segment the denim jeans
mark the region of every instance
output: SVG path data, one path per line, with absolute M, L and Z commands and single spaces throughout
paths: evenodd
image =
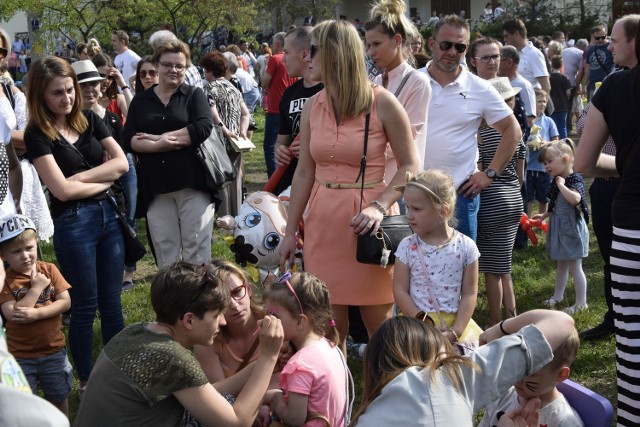
M 279 130 L 280 120 L 279 114 L 269 113 L 265 113 L 265 120 L 264 143 L 264 154 L 268 177 L 271 177 L 276 168 L 275 155 L 275 144 Z
M 253 114 L 258 103 L 260 99 L 260 92 L 258 88 L 254 87 L 251 91 L 243 93 L 243 99 L 250 113 Z
M 127 158 L 129 166 L 129 171 L 121 176 L 119 180 L 123 188 L 127 212 L 126 213 L 128 223 L 136 230 L 136 226 L 135 215 L 137 199 L 137 177 L 132 154 L 128 153 Z M 136 263 L 125 264 L 125 270 L 129 272 L 135 271 Z
M 564 111 L 562 112 L 558 111 L 554 111 L 554 112 L 551 116 L 552 119 L 556 124 L 560 139 L 563 139 L 567 137 L 567 118 L 568 112 Z
M 124 245 L 122 232 L 114 209 L 107 200 L 77 201 L 74 206 L 62 212 L 54 221 L 54 250 L 63 275 L 71 285 L 72 314 L 69 335 L 69 347 L 77 369 L 79 379 L 83 381 L 88 379 L 92 369 L 93 337 L 93 327 L 97 308 L 100 313 L 100 320 L 103 344 L 107 344 L 109 340 L 124 328 L 124 323 L 121 304 L 121 283 L 124 266 Z
M 471 238 L 475 242 L 477 238 L 477 216 L 480 205 L 480 195 L 472 199 L 459 194 L 457 198 L 455 215 L 458 223 L 455 229 Z

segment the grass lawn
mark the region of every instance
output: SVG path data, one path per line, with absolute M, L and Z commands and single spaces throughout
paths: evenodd
M 514 251 L 513 276 L 519 312 L 542 307 L 542 302 L 553 294 L 555 279 L 555 263 L 547 257 L 544 247 L 544 236 L 539 234 L 540 245 Z M 609 399 L 616 407 L 615 346 L 615 338 L 611 338 L 595 342 L 584 342 L 572 369 L 571 378 Z M 583 266 L 587 277 L 589 309 L 578 313 L 575 317 L 578 330 L 584 330 L 599 323 L 606 309 L 603 293 L 603 282 L 602 261 L 593 233 L 591 233 L 590 252 Z M 138 263 L 134 290 L 122 294 L 123 309 L 126 317 L 126 324 L 144 321 L 153 321 L 154 317 L 149 300 L 149 286 L 156 269 L 150 253 Z M 246 185 L 249 192 L 261 189 L 267 179 L 266 175 L 262 148 L 264 124 L 264 116 L 260 113 L 255 116 L 260 130 L 254 134 L 253 141 L 257 148 L 252 152 L 245 156 L 245 173 Z M 481 326 L 486 324 L 488 320 L 486 297 L 484 293 L 484 279 L 480 277 L 480 293 L 474 318 Z M 223 238 L 223 232 L 216 230 L 212 256 L 234 259 Z M 362 362 L 349 359 L 349 365 L 356 381 L 357 395 L 362 385 Z M 94 325 L 94 355 L 96 358 L 101 348 L 99 322 L 99 318 Z M 571 278 L 566 293 L 565 301 L 558 307 L 563 308 L 575 300 Z M 79 402 L 75 390 L 70 399 L 71 416 L 72 420 L 77 410 Z M 52 246 L 44 244 L 45 261 L 54 262 Z M 359 401 L 357 396 L 355 410 Z

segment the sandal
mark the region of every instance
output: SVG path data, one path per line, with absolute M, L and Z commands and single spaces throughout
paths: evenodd
M 551 297 L 543 302 L 543 304 L 547 307 L 552 308 L 557 304 L 563 301 L 563 299 L 558 300 L 553 297 Z

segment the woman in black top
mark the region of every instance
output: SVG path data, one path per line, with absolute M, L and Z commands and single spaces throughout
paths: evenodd
M 135 97 L 130 106 L 124 133 L 125 147 L 138 155 L 138 196 L 137 213 L 138 217 L 146 216 L 158 266 L 164 266 L 181 259 L 194 264 L 202 264 L 210 259 L 214 211 L 211 197 L 205 185 L 205 171 L 193 152 L 210 134 L 213 128 L 212 114 L 203 90 L 183 84 L 186 69 L 190 64 L 189 48 L 182 41 L 171 40 L 157 47 L 153 59 L 159 74 L 159 84 Z
M 71 285 L 72 311 L 69 338 L 69 345 L 77 369 L 81 388 L 86 384 L 92 369 L 93 330 L 96 308 L 100 311 L 102 337 L 104 345 L 124 327 L 120 297 L 120 286 L 124 263 L 124 246 L 122 234 L 115 211 L 106 198 L 106 192 L 128 168 L 126 157 L 99 116 L 89 110 L 81 110 L 80 88 L 74 70 L 65 60 L 55 57 L 46 57 L 33 63 L 27 87 L 27 95 L 30 118 L 25 134 L 27 155 L 51 193 L 51 211 L 54 222 L 54 249 L 62 273 Z M 104 151 L 109 160 L 105 161 Z

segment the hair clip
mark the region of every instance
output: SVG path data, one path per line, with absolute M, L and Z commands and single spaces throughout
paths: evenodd
M 279 283 L 283 283 L 291 279 L 292 275 L 291 271 L 290 270 L 286 270 L 282 275 L 278 277 L 277 282 Z
M 329 322 L 329 326 L 332 327 L 336 327 L 336 323 L 334 319 L 330 319 Z

